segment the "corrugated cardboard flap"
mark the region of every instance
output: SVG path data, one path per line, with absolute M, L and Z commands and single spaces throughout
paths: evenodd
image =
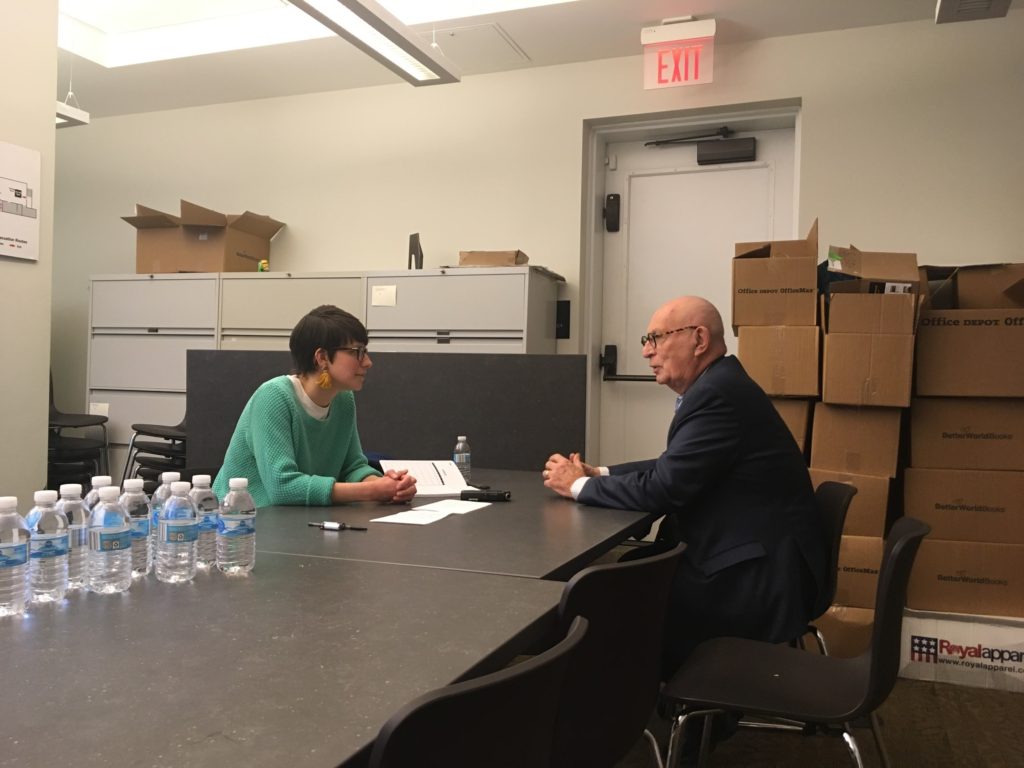
M 285 224 L 275 220 L 268 216 L 256 214 L 245 210 L 244 214 L 227 216 L 228 227 L 269 240 L 273 238 Z
M 138 204 L 136 204 L 136 215 L 123 217 L 122 219 L 138 229 L 144 229 L 176 227 L 180 225 L 180 221 L 179 217 L 169 214 Z
M 181 211 L 181 226 L 222 227 L 226 227 L 228 222 L 225 214 L 192 203 L 182 199 L 180 203 Z
M 783 240 L 740 243 L 735 243 L 735 258 L 809 258 L 817 260 L 818 246 L 818 220 L 815 219 L 805 239 L 801 240 Z
M 916 321 L 916 297 L 911 294 L 881 294 L 837 293 L 832 296 L 828 306 L 827 321 L 827 332 L 835 333 L 914 334 Z
M 963 308 L 984 308 L 993 307 L 1024 306 L 1024 263 L 1003 263 L 1001 264 L 969 265 L 961 266 L 957 271 L 958 293 L 958 307 Z
M 828 271 L 834 272 L 865 280 L 895 283 L 907 283 L 917 286 L 920 280 L 918 269 L 916 254 L 910 253 L 868 252 L 860 251 L 854 247 L 844 248 L 830 245 L 828 255 Z

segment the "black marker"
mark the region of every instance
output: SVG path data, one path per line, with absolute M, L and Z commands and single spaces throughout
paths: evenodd
M 308 522 L 308 526 L 315 527 L 325 530 L 331 530 L 335 531 L 342 530 L 367 531 L 367 527 L 361 527 L 355 526 L 342 522 L 325 521 L 323 522 Z
M 505 502 L 510 501 L 511 496 L 511 492 L 507 490 L 463 490 L 460 494 L 460 499 L 468 501 L 497 502 Z

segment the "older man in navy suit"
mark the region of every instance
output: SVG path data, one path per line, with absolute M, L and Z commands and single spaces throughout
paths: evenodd
M 545 486 L 588 505 L 634 509 L 665 515 L 657 537 L 664 547 L 684 540 L 688 545 L 674 579 L 666 631 L 664 673 L 668 677 L 698 642 L 713 636 L 735 636 L 782 642 L 800 634 L 808 621 L 828 607 L 821 605 L 826 582 L 827 544 L 821 523 L 815 512 L 813 490 L 805 462 L 790 432 L 763 391 L 726 350 L 722 317 L 712 304 L 698 297 L 683 297 L 662 305 L 653 315 L 643 338 L 643 352 L 658 382 L 677 392 L 676 409 L 669 427 L 667 449 L 657 458 L 604 468 L 586 465 L 578 454 L 550 456 L 543 473 Z

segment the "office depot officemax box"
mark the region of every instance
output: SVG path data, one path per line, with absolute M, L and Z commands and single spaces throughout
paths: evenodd
M 915 609 L 1001 616 L 1024 617 L 1024 545 L 940 540 L 929 537 L 922 542 L 915 561 L 908 588 L 907 607 Z
M 1002 690 L 1024 692 L 1024 621 L 994 616 L 980 616 L 912 610 L 904 611 L 900 671 L 900 676 L 906 678 Z
M 855 536 L 844 535 L 841 540 L 838 564 L 836 592 L 834 602 L 841 605 L 871 609 L 875 607 L 878 579 L 884 548 L 884 540 L 879 537 Z
M 911 467 L 1024 471 L 1024 399 L 988 398 L 918 398 L 913 399 L 911 409 Z
M 1024 545 L 1024 472 L 975 470 L 927 469 L 907 468 L 904 478 L 904 514 L 920 519 L 931 526 L 931 539 L 1002 543 Z
M 745 370 L 769 396 L 816 396 L 819 392 L 819 362 L 820 334 L 817 326 L 742 326 L 739 330 L 738 356 Z
M 136 215 L 121 218 L 137 229 L 136 272 L 140 274 L 152 273 L 257 271 L 259 262 L 269 258 L 271 240 L 284 225 L 272 218 L 247 211 L 237 215 L 227 215 L 181 199 L 179 217 L 136 204 Z
M 812 326 L 817 324 L 817 277 L 818 223 L 816 219 L 806 238 L 802 240 L 736 243 L 733 264 L 733 290 L 732 323 L 734 327 L 762 325 L 793 325 Z

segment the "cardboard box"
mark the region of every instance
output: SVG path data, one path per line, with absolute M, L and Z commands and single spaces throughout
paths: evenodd
M 838 565 L 836 593 L 834 603 L 846 606 L 873 609 L 875 605 L 878 578 L 884 549 L 884 540 L 879 537 L 851 536 L 844 535 L 841 542 Z
M 802 240 L 736 243 L 733 264 L 733 292 L 732 323 L 734 327 L 761 325 L 793 325 L 812 326 L 817 324 L 817 279 L 818 223 L 816 219 L 806 238 Z
M 459 251 L 459 266 L 514 266 L 528 264 L 528 255 L 519 250 L 508 250 L 504 251 Z
M 914 334 L 916 326 L 917 297 L 913 294 L 878 294 L 834 293 L 829 300 L 825 326 L 828 333 L 885 334 Z
M 874 609 L 837 605 L 832 605 L 826 613 L 814 620 L 814 624 L 821 632 L 824 637 L 829 655 L 838 658 L 853 658 L 863 653 L 870 646 L 874 622 Z M 815 648 L 815 640 L 809 636 L 805 641 L 806 648 Z
M 904 494 L 905 498 L 904 513 L 928 523 L 932 528 L 930 539 L 941 539 L 1001 543 L 1024 545 L 1024 472 L 909 468 L 905 474 Z
M 861 251 L 853 247 L 847 248 L 829 246 L 827 269 L 830 279 L 827 293 L 896 294 L 920 294 L 920 279 L 916 254 L 908 253 L 874 252 Z
M 812 435 L 811 466 L 819 469 L 876 476 L 895 477 L 898 464 L 901 410 L 893 408 L 855 407 L 816 403 Z
M 920 396 L 1024 397 L 1024 309 L 1005 309 L 926 310 L 922 312 L 918 332 L 916 356 L 917 371 L 915 392 Z
M 819 329 L 815 326 L 744 326 L 739 329 L 739 341 L 738 356 L 748 374 L 756 381 L 767 394 L 779 396 L 816 396 L 819 392 L 819 368 L 820 338 Z
M 769 398 L 796 441 L 801 453 L 806 453 L 808 431 L 813 401 L 793 398 Z
M 259 262 L 269 258 L 270 242 L 284 224 L 269 217 L 248 212 L 238 215 L 228 215 L 181 200 L 181 216 L 175 216 L 136 204 L 136 215 L 121 218 L 137 229 L 136 272 L 140 274 L 152 273 L 257 271 Z
M 857 493 L 852 499 L 845 519 L 844 534 L 855 536 L 884 537 L 889 509 L 889 499 L 891 480 L 887 477 L 871 476 L 824 470 L 812 467 L 809 471 L 815 488 L 823 482 L 832 481 L 850 484 L 857 488 Z
M 911 466 L 923 468 L 981 469 L 1024 471 L 1024 399 L 976 398 L 914 398 L 911 409 Z
M 1009 618 L 906 610 L 903 618 L 900 676 L 906 678 L 1001 690 L 1024 692 L 1024 621 Z
M 1024 308 L 1024 263 L 975 265 L 959 267 L 956 275 L 958 308 L 963 309 L 1016 308 Z
M 908 589 L 907 607 L 914 609 L 1000 616 L 1024 617 L 1024 545 L 934 540 L 929 537 L 922 542 L 916 558 Z
M 914 355 L 914 336 L 908 334 L 834 333 L 830 332 L 825 335 L 825 349 L 822 379 L 822 398 L 827 404 L 904 407 L 910 406 Z

